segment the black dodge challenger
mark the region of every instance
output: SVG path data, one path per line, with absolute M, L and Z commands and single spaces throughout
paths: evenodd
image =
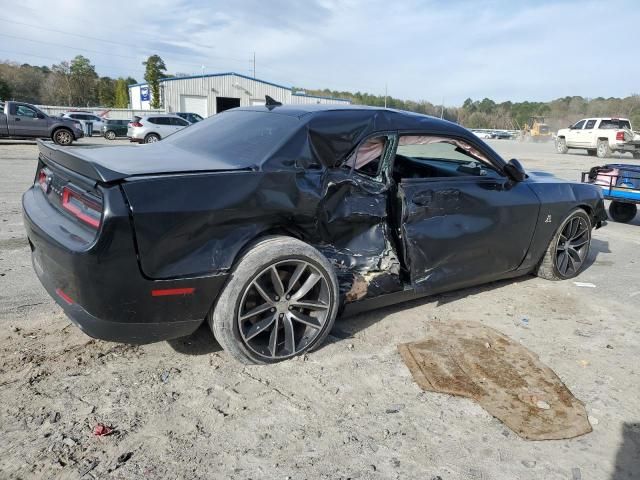
M 418 114 L 379 108 L 325 105 L 286 106 L 268 105 L 233 109 L 202 121 L 157 143 L 140 147 L 65 148 L 42 142 L 34 184 L 23 196 L 24 217 L 35 270 L 43 285 L 75 324 L 90 336 L 113 341 L 144 342 L 174 338 L 192 333 L 206 320 L 219 343 L 235 358 L 246 363 L 273 363 L 318 347 L 331 329 L 338 312 L 346 315 L 436 293 L 530 273 L 553 280 L 571 278 L 579 273 L 588 254 L 592 230 L 607 219 L 600 190 L 592 185 L 563 181 L 545 173 L 526 172 L 517 160 L 506 161 L 469 131 L 453 123 Z

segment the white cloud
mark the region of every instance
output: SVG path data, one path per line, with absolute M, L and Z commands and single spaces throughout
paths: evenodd
M 33 41 L 0 36 L 0 58 L 46 65 L 80 54 L 90 57 L 101 75 L 131 75 L 140 80 L 144 71 L 141 62 L 151 53 L 160 53 L 171 72 L 199 73 L 202 64 L 208 72 L 233 71 L 250 75 L 252 51 L 257 53 L 257 77 L 289 85 L 382 93 L 386 82 L 393 96 L 458 104 L 467 97 L 501 100 L 546 100 L 566 95 L 601 96 L 625 96 L 635 91 L 640 71 L 633 48 L 638 44 L 637 26 L 640 15 L 634 1 L 618 1 L 614 7 L 606 2 L 539 2 L 530 4 L 504 1 L 471 2 L 327 0 L 317 2 L 259 1 L 216 2 L 176 0 L 96 3 L 61 0 L 52 9 L 48 1 L 31 1 L 3 6 L 0 17 L 14 22 L 0 21 L 0 34 L 22 37 Z M 115 42 L 110 43 L 29 27 L 25 23 Z

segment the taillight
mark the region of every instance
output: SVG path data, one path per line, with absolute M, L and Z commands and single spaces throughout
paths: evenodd
M 616 134 L 616 140 L 619 141 L 625 141 L 625 135 L 624 131 L 618 131 Z
M 47 193 L 47 184 L 46 186 L 47 178 L 47 174 L 44 168 L 39 171 L 38 177 L 38 181 L 37 179 L 39 185 L 45 194 Z
M 133 127 L 142 127 L 143 125 L 139 122 L 131 122 L 129 125 Z
M 102 206 L 97 202 L 80 193 L 65 186 L 62 192 L 62 207 L 84 223 L 96 229 L 100 227 L 102 214 Z

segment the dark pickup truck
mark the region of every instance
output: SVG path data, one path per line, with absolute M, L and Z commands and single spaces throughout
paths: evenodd
M 76 121 L 59 117 L 51 117 L 45 114 L 34 106 L 26 103 L 10 101 L 0 102 L 0 138 L 21 139 L 50 138 L 59 145 L 69 145 L 74 141 L 84 136 L 81 124 Z

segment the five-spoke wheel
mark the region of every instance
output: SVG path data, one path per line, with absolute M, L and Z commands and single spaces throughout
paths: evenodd
M 591 220 L 588 214 L 582 209 L 576 209 L 569 214 L 561 224 L 552 239 L 543 257 L 536 270 L 538 276 L 551 280 L 561 280 L 575 277 L 582 269 L 588 256 L 591 239 Z
M 319 345 L 330 331 L 336 317 L 338 306 L 338 285 L 334 270 L 326 258 L 312 246 L 293 238 L 277 236 L 264 238 L 251 247 L 236 264 L 226 285 L 209 315 L 209 322 L 216 338 L 226 351 L 243 363 L 274 363 L 308 351 Z
M 585 219 L 580 216 L 574 216 L 564 226 L 558 238 L 556 248 L 556 267 L 562 276 L 568 277 L 574 276 L 580 269 L 585 259 L 589 249 L 590 237 L 590 225 Z
M 276 359 L 289 357 L 305 349 L 321 331 L 327 320 L 330 304 L 329 280 L 315 267 L 303 260 L 285 260 L 266 267 L 256 277 L 246 288 L 241 301 L 237 317 L 239 331 L 246 346 L 258 355 Z

